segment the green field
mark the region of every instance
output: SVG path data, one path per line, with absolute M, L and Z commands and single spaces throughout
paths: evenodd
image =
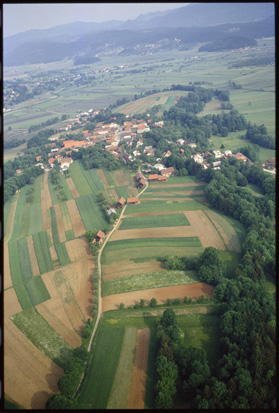
M 20 264 L 20 268 L 22 281 L 25 281 L 33 276 L 30 259 L 28 248 L 27 241 L 24 237 L 23 239 L 19 239 L 17 242 L 18 252 L 18 259 Z
M 78 207 L 82 220 L 87 231 L 94 229 L 100 229 L 104 230 L 109 225 L 104 216 L 98 204 L 96 199 L 96 195 L 92 193 L 76 198 L 77 207 Z
M 219 341 L 220 337 L 220 320 L 219 316 L 211 314 L 189 314 L 181 316 L 177 316 L 177 320 L 180 328 L 184 331 L 184 343 L 186 347 L 195 347 L 202 348 L 206 351 L 209 364 L 210 368 L 214 371 L 221 354 Z
M 111 241 L 106 244 L 106 251 L 110 251 L 114 250 L 130 248 L 151 247 L 157 246 L 158 247 L 162 247 L 166 246 L 173 247 L 200 247 L 202 246 L 198 237 L 181 237 L 157 238 L 149 238 L 127 239 L 123 240 Z
M 29 226 L 28 235 L 32 235 L 37 232 L 40 232 L 42 229 L 42 213 L 41 204 L 39 203 L 30 206 L 30 211 Z
M 89 194 L 92 192 L 91 188 L 84 174 L 84 170 L 79 161 L 74 161 L 70 166 L 69 171 L 70 169 L 70 174 L 77 189 L 77 190 L 81 196 Z
M 72 228 L 71 220 L 70 216 L 66 202 L 64 202 L 59 204 L 60 209 L 63 222 L 64 228 L 68 228 L 68 227 Z M 67 232 L 66 230 L 65 233 Z
M 10 239 L 11 240 L 13 241 L 19 238 L 21 233 L 22 227 L 23 227 L 25 231 L 27 227 L 26 225 L 27 224 L 23 222 L 23 215 L 24 207 L 26 203 L 26 197 L 28 189 L 29 189 L 27 184 L 26 186 L 21 189 L 19 194 L 15 215 L 13 229 L 12 235 Z M 29 212 L 28 214 L 28 227 L 29 229 Z M 25 214 L 28 208 L 29 204 L 25 210 Z M 25 217 L 26 219 L 26 214 Z M 28 233 L 28 229 L 27 230 Z
M 115 189 L 119 197 L 119 198 L 124 197 L 127 201 L 127 199 L 129 196 L 128 192 L 127 191 L 127 187 L 125 186 L 116 186 Z
M 240 222 L 233 218 L 223 214 L 214 210 L 210 210 L 211 213 L 216 220 L 221 226 L 223 230 L 228 237 L 231 245 L 233 249 L 237 252 L 241 252 L 241 245 L 244 239 L 245 235 L 245 228 Z
M 41 231 L 41 232 L 34 234 L 33 235 L 33 239 L 35 251 L 40 271 L 41 274 L 45 272 L 52 271 L 53 267 L 52 261 L 49 249 L 49 243 L 47 235 L 47 231 Z
M 79 408 L 100 409 L 105 409 L 108 403 L 115 375 L 117 368 L 124 336 L 125 330 L 124 328 L 99 328 L 91 353 L 93 358 L 90 361 L 86 377 L 77 399 Z
M 192 200 L 179 202 L 172 201 L 174 202 L 166 201 L 142 201 L 136 205 L 128 205 L 125 211 L 125 215 L 141 213 L 150 212 L 156 212 L 159 210 L 160 212 L 175 211 L 205 210 L 209 208 L 195 199 Z
M 100 178 L 97 172 L 97 169 L 93 169 L 87 170 L 83 168 L 83 172 L 85 177 L 86 177 L 87 181 L 89 184 L 92 191 L 92 192 L 96 192 L 100 190 L 104 189 L 104 185 L 100 179 Z
M 69 264 L 71 262 L 69 256 L 64 242 L 62 243 L 58 243 L 54 244 L 61 267 L 63 265 Z
M 70 230 L 65 231 L 66 240 L 69 241 L 70 241 L 76 238 L 75 237 L 73 230 L 72 229 Z
M 102 283 L 102 295 L 103 297 L 114 294 L 118 294 L 131 291 L 135 291 L 169 286 L 195 283 L 200 281 L 194 271 L 160 271 L 152 273 L 144 274 L 139 274 L 127 276 L 120 278 L 113 279 Z
M 170 255 L 175 256 L 189 256 L 199 254 L 203 252 L 204 248 L 202 247 L 182 247 L 160 246 L 160 250 L 157 246 L 149 247 L 144 247 L 128 248 L 112 250 L 107 250 L 108 243 L 102 254 L 102 264 L 113 265 L 119 261 L 124 260 L 130 260 L 133 262 L 146 262 L 152 260 L 152 261 L 159 257 L 168 256 Z
M 18 284 L 14 286 L 14 289 L 18 298 L 20 304 L 23 310 L 25 310 L 33 306 L 33 305 L 28 294 L 24 285 L 25 284 Z
M 191 225 L 184 214 L 180 213 L 181 214 L 158 215 L 154 215 L 138 217 L 124 218 L 118 230 L 134 229 L 139 228 L 144 228 L 167 227 L 180 226 Z
M 15 285 L 22 282 L 21 273 L 21 268 L 18 255 L 18 248 L 17 241 L 11 241 L 8 243 L 9 257 L 9 261 L 11 276 L 13 284 L 14 285 Z
M 176 186 L 170 187 L 151 187 L 149 186 L 144 193 L 144 197 L 149 193 L 154 193 L 156 196 L 156 193 L 161 192 L 170 192 L 168 193 L 179 192 L 197 191 L 201 191 L 205 189 L 207 185 L 206 184 L 204 185 L 195 186 L 179 187 L 174 187 Z
M 68 357 L 68 353 L 72 348 L 46 321 L 38 312 L 34 307 L 32 307 L 10 317 L 14 323 L 27 337 L 34 345 L 48 357 L 63 368 Z
M 11 209 L 11 207 L 16 198 L 13 196 L 5 203 L 3 213 L 4 222 L 4 226 L 3 231 L 4 229 L 4 236 L 6 233 L 7 224 L 9 216 Z
M 74 199 L 66 181 L 64 175 L 59 175 L 60 179 L 59 180 L 59 184 L 57 185 L 61 185 L 61 188 L 59 188 L 55 185 L 52 183 L 50 173 L 48 176 L 48 185 L 51 197 L 52 203 L 52 205 L 59 204 L 57 203 L 61 202 L 61 197 L 60 193 L 66 196 L 66 200 Z
M 108 405 L 107 406 L 108 409 L 127 409 L 128 407 L 130 393 L 130 389 L 132 380 L 133 366 L 133 362 L 137 336 L 137 329 L 134 327 L 126 327 L 120 356 L 117 369 L 112 387 Z

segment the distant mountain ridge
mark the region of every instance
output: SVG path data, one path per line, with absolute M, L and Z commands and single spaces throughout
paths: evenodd
M 49 29 L 39 30 L 31 30 L 4 38 L 4 65 L 8 66 L 58 61 L 66 58 L 73 59 L 82 57 L 91 58 L 108 48 L 124 48 L 126 53 L 138 44 L 139 45 L 167 40 L 171 46 L 175 38 L 181 39 L 181 45 L 199 42 L 211 42 L 218 41 L 218 36 L 222 36 L 235 26 L 240 36 L 245 36 L 251 39 L 274 35 L 274 5 L 270 3 L 196 3 L 173 10 L 169 10 L 162 12 L 153 12 L 138 16 L 135 20 L 129 20 L 125 22 L 114 20 L 101 23 L 87 22 L 76 22 L 58 26 Z M 248 19 L 250 23 L 242 23 Z

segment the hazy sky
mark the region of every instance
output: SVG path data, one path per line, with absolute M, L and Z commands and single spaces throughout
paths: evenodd
M 120 20 L 124 21 L 130 19 L 134 19 L 141 14 L 156 11 L 162 11 L 182 7 L 189 3 L 115 3 L 43 3 L 21 3 L 9 4 L 4 2 L 3 7 L 3 31 L 4 37 L 10 36 L 22 32 L 32 29 L 45 29 L 59 25 L 77 21 L 92 22 L 100 22 L 112 20 Z

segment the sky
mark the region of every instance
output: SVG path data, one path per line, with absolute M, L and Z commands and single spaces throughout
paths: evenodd
M 3 35 L 6 37 L 32 29 L 45 29 L 60 25 L 78 21 L 85 22 L 102 22 L 112 20 L 116 20 L 125 21 L 129 19 L 134 19 L 141 14 L 157 11 L 163 11 L 185 6 L 189 3 L 118 3 L 114 2 L 110 3 L 27 3 L 16 3 L 12 4 L 3 2 Z

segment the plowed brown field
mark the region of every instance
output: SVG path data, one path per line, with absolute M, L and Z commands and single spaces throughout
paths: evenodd
M 69 241 L 65 243 L 68 254 L 71 261 L 72 262 L 76 261 L 84 257 L 88 257 L 90 254 L 89 246 L 88 244 L 88 240 L 84 237 L 81 238 Z
M 158 304 L 164 304 L 168 298 L 172 299 L 177 298 L 183 299 L 185 296 L 190 297 L 194 300 L 196 300 L 202 295 L 206 296 L 207 293 L 210 298 L 213 295 L 214 289 L 209 285 L 205 283 L 194 283 L 196 284 L 191 284 L 167 287 L 156 288 L 152 289 L 136 291 L 118 294 L 107 296 L 102 298 L 102 308 L 104 312 L 111 310 L 119 309 L 119 304 L 123 303 L 127 306 L 138 304 L 140 303 L 140 299 L 145 299 L 147 306 L 153 297 L 157 300 Z
M 13 285 L 11 277 L 9 261 L 9 255 L 8 244 L 4 245 L 4 289 L 11 287 Z
M 190 224 L 194 229 L 201 242 L 203 247 L 206 248 L 212 246 L 218 249 L 225 250 L 226 248 L 220 236 L 209 219 L 203 211 L 199 210 L 195 211 L 183 211 Z
M 5 319 L 10 317 L 12 315 L 22 311 L 22 308 L 19 302 L 16 294 L 14 288 L 10 288 L 7 290 L 5 290 L 4 295 L 4 315 Z
M 83 223 L 78 209 L 76 203 L 74 199 L 72 200 L 70 200 L 66 201 L 69 213 L 71 218 L 72 226 L 74 233 L 75 237 L 79 237 L 85 234 L 86 231 Z
M 61 212 L 59 205 L 60 204 L 56 204 L 54 207 L 56 216 L 57 225 L 59 238 L 60 242 L 65 242 L 66 240 L 65 231 L 63 222 Z
M 4 240 L 4 243 L 8 243 L 8 241 L 9 241 L 13 231 L 14 221 L 17 204 L 19 196 L 19 192 L 15 195 L 15 199 L 11 206 L 6 228 Z M 5 215 L 5 210 L 4 213 Z
M 31 265 L 32 269 L 33 276 L 36 276 L 40 274 L 40 272 L 39 268 L 35 251 L 34 247 L 33 238 L 34 237 L 30 236 L 28 238 L 27 236 L 27 241 L 30 258 Z
M 117 186 L 128 186 L 130 183 L 128 178 L 124 172 L 119 170 L 118 171 L 114 171 L 114 176 Z
M 166 227 L 154 228 L 132 229 L 117 231 L 111 236 L 110 241 L 122 240 L 127 239 L 143 238 L 166 237 L 190 237 L 197 236 L 195 229 L 190 226 L 178 226 L 176 227 Z
M 63 373 L 63 370 L 40 351 L 13 323 L 10 319 L 5 318 L 4 353 L 4 386 L 5 392 L 16 402 L 28 409 L 44 409 L 46 401 L 51 394 L 58 392 L 57 382 Z
M 107 180 L 102 169 L 97 169 L 97 172 L 99 176 L 105 187 L 106 188 L 107 188 L 111 185 L 109 185 Z
M 66 181 L 71 192 L 74 198 L 79 197 L 80 195 L 72 179 L 73 178 L 67 178 Z
M 49 191 L 48 182 L 48 173 L 46 173 L 42 175 L 41 186 L 41 196 L 42 216 L 42 230 L 45 230 L 51 227 L 51 218 L 47 216 L 47 211 L 52 205 L 51 196 Z
M 150 328 L 145 328 L 138 331 L 135 355 L 133 372 L 129 403 L 128 405 L 128 409 L 144 409 L 145 396 L 146 378 L 146 374 L 148 361 L 148 357 L 150 338 Z
M 58 270 L 49 272 L 41 275 L 52 299 L 60 299 L 63 307 L 61 315 L 57 314 L 57 317 L 64 317 L 66 313 L 68 319 L 73 329 L 79 334 L 87 319 L 91 317 L 91 311 L 93 292 L 93 284 L 91 280 L 94 267 L 94 261 L 90 258 L 83 258 L 81 261 L 77 261 Z
M 71 346 L 75 348 L 81 345 L 82 341 L 80 337 L 73 329 L 66 314 L 60 299 L 50 299 L 36 306 L 37 311 L 40 313 L 56 332 L 62 336 Z
M 110 280 L 115 278 L 119 278 L 131 275 L 145 273 L 150 273 L 160 271 L 165 271 L 162 265 L 159 261 L 140 263 L 134 263 L 130 261 L 126 261 L 126 263 L 118 262 L 117 265 L 106 266 L 102 266 L 102 271 L 103 275 L 102 277 L 104 281 Z
M 222 237 L 224 242 L 229 250 L 233 251 L 233 249 L 231 245 L 228 237 L 221 226 L 216 220 L 213 216 L 210 211 L 206 211 L 207 216 L 209 217 L 217 229 L 219 233 L 220 233 Z

